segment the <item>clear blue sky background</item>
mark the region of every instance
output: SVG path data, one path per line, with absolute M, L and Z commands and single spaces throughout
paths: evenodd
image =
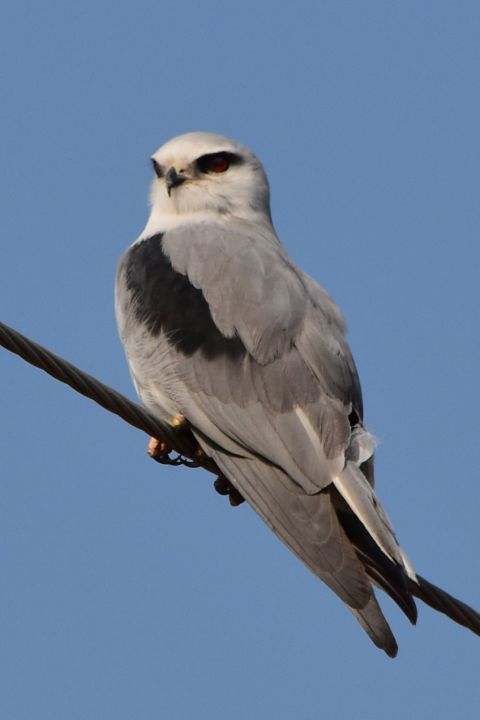
M 5 2 L 0 25 L 1 110 L 0 121 L 0 318 L 129 395 L 134 396 L 114 322 L 112 296 L 116 261 L 146 220 L 150 154 L 169 137 L 195 128 L 223 132 L 252 147 L 264 161 L 271 180 L 275 224 L 291 255 L 334 295 L 349 321 L 351 343 L 362 375 L 368 424 L 381 441 L 377 463 L 377 487 L 405 547 L 422 575 L 480 607 L 479 365 L 480 3 L 443 1 L 197 2 L 21 2 Z M 146 459 L 147 437 L 7 352 L 0 349 L 1 396 L 0 575 L 0 716 L 9 720 L 53 719 L 256 718 L 474 718 L 480 705 L 479 639 L 422 605 L 415 629 L 387 599 L 381 598 L 401 646 L 394 662 L 370 644 L 344 606 L 291 555 L 245 505 L 235 510 L 211 489 L 212 478 L 202 471 L 166 470 Z

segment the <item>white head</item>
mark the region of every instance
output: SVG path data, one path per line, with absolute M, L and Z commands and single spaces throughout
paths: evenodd
M 252 152 L 240 144 L 221 135 L 202 132 L 193 132 L 173 138 L 157 150 L 152 157 L 155 174 L 151 189 L 152 214 L 146 228 L 151 231 L 163 230 L 188 222 L 193 222 L 229 216 L 251 220 L 260 218 L 270 221 L 269 190 L 267 177 L 260 162 Z

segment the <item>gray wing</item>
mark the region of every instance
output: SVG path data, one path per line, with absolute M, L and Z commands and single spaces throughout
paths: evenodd
M 216 226 L 199 227 L 168 233 L 164 238 L 163 247 L 174 269 L 186 276 L 206 300 L 214 325 L 213 331 L 241 345 L 245 353 L 231 354 L 228 347 L 211 354 L 201 348 L 185 360 L 180 358 L 181 374 L 188 385 L 188 394 L 195 393 L 195 403 L 214 421 L 219 418 L 219 430 L 242 448 L 256 453 L 285 469 L 306 492 L 315 492 L 329 483 L 349 442 L 350 430 L 348 418 L 353 403 L 361 404 L 356 371 L 343 335 L 339 312 L 333 313 L 334 303 L 314 307 L 304 279 L 288 259 L 275 237 L 265 229 L 263 235 L 256 226 L 249 227 L 243 222 L 240 228 Z M 317 373 L 300 348 L 315 327 L 315 351 L 320 367 Z
M 117 299 L 119 323 L 137 390 L 150 407 L 158 394 L 169 397 L 192 424 L 225 449 L 236 454 L 256 455 L 284 469 L 304 492 L 314 493 L 330 484 L 342 468 L 351 433 L 349 419 L 353 404 L 361 405 L 355 369 L 333 304 L 314 308 L 302 275 L 294 269 L 271 232 L 259 237 L 257 228 L 240 228 L 207 225 L 165 233 L 130 248 L 120 266 Z M 303 346 L 319 360 L 315 368 L 299 349 Z
M 220 225 L 197 225 L 144 240 L 128 250 L 119 267 L 117 287 L 117 316 L 137 391 L 151 410 L 165 416 L 173 410 L 187 417 L 201 445 L 239 491 L 283 541 L 350 606 L 376 643 L 393 655 L 395 642 L 374 598 L 367 574 L 350 538 L 351 530 L 340 523 L 335 505 L 345 501 L 348 513 L 359 519 L 390 564 L 401 566 L 406 563 L 389 523 L 360 468 L 374 454 L 371 438 L 361 426 L 362 404 L 357 373 L 345 338 L 343 320 L 337 306 L 313 281 L 294 267 L 268 227 L 231 222 Z
M 212 448 L 200 438 L 200 442 L 213 458 L 218 466 L 277 536 L 298 556 L 300 560 L 344 601 L 374 643 L 391 657 L 395 657 L 398 650 L 393 634 L 379 607 L 365 570 L 358 558 L 353 546 L 340 524 L 329 491 L 324 491 L 313 495 L 299 494 L 294 491 L 281 470 L 258 460 L 233 457 Z
M 200 351 L 181 364 L 183 377 L 193 379 L 188 388 L 186 417 L 199 413 L 197 427 L 202 428 L 205 421 L 216 424 L 209 436 L 222 446 L 226 436 L 244 451 L 253 452 L 281 468 L 306 493 L 315 493 L 333 483 L 372 534 L 375 540 L 389 557 L 403 565 L 405 561 L 388 520 L 357 467 L 373 456 L 372 436 L 361 430 L 362 404 L 360 385 L 352 356 L 345 338 L 343 317 L 332 299 L 310 278 L 293 265 L 271 231 L 242 223 L 238 231 L 220 226 L 203 228 L 196 226 L 167 234 L 162 245 L 174 268 L 202 291 L 216 328 L 226 338 L 239 339 L 247 351 L 242 358 L 222 354 L 210 359 Z

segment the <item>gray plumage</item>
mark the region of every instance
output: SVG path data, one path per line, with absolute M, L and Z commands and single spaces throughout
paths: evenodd
M 480 617 L 466 605 L 470 613 L 460 612 L 458 602 L 419 578 L 399 545 L 391 525 L 373 490 L 374 440 L 364 427 L 361 390 L 355 365 L 345 337 L 345 325 L 339 309 L 325 291 L 290 261 L 271 225 L 267 178 L 257 158 L 244 147 L 219 135 L 191 133 L 168 142 L 153 157 L 156 176 L 152 188 L 152 213 L 143 233 L 122 258 L 117 272 L 116 309 L 119 329 L 137 392 L 148 408 L 166 421 L 180 415 L 186 418 L 202 449 L 279 538 L 347 604 L 374 642 L 391 656 L 397 654 L 396 642 L 374 596 L 372 583 L 384 588 L 415 623 L 416 611 L 413 595 L 421 598 L 428 584 L 428 603 L 480 634 Z

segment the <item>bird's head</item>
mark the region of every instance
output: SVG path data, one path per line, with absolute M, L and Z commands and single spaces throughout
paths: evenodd
M 152 218 L 166 229 L 184 222 L 194 222 L 214 216 L 233 216 L 250 220 L 262 217 L 270 220 L 269 193 L 268 180 L 260 162 L 252 152 L 240 144 L 221 135 L 202 132 L 193 132 L 173 138 L 157 150 L 151 158 L 155 174 L 151 190 Z

